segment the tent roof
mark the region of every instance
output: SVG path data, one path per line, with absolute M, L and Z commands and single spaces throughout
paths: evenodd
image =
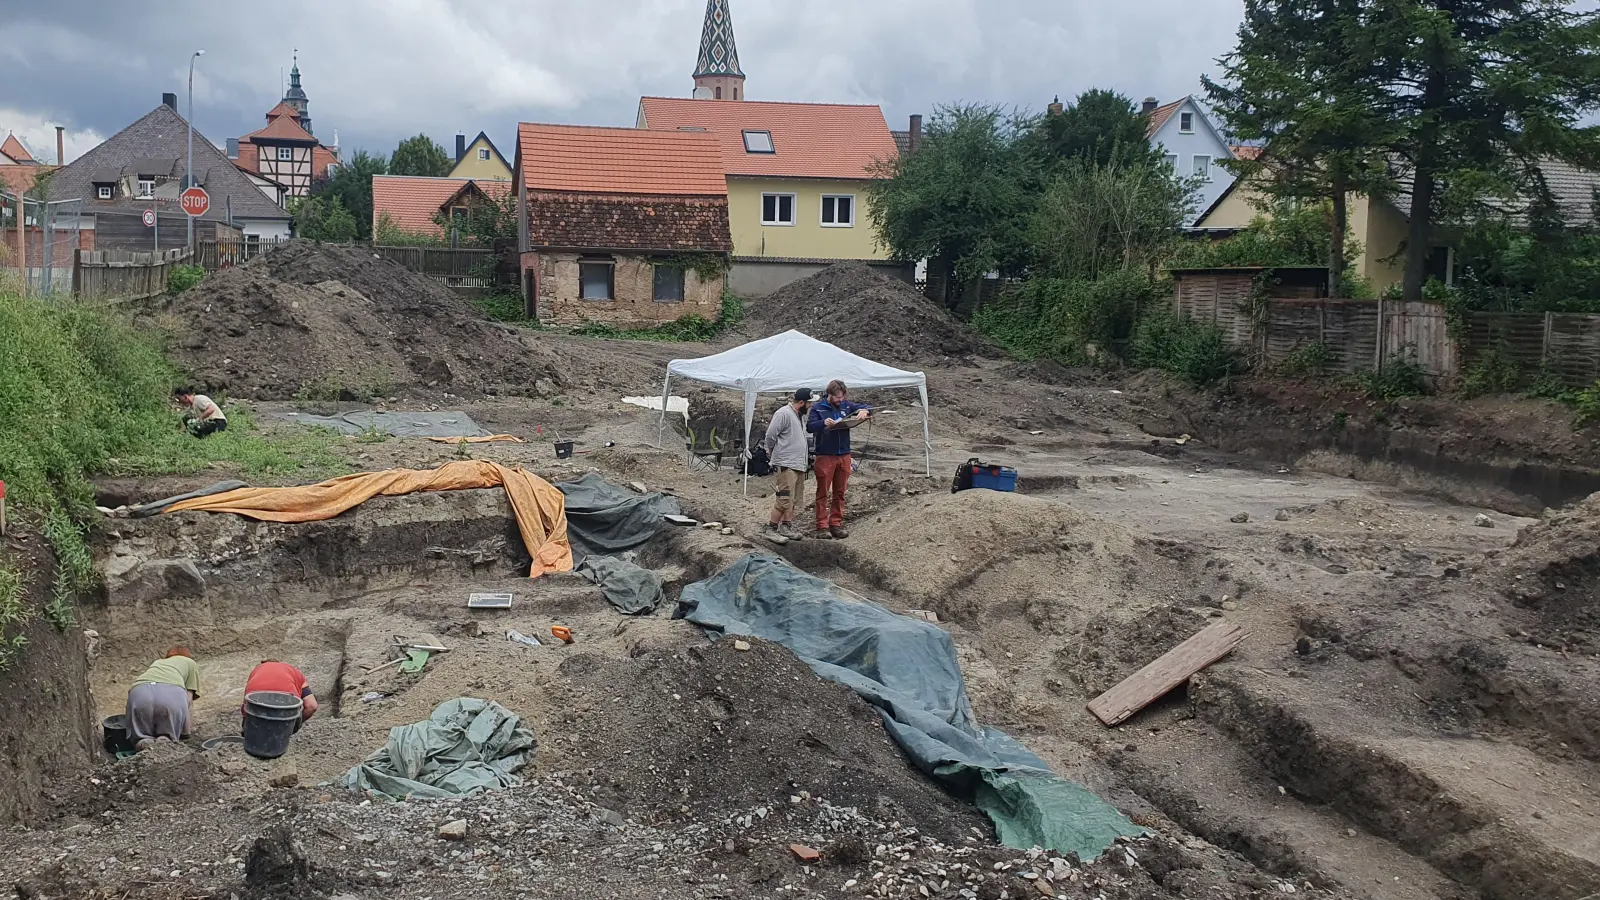
M 833 379 L 842 379 L 853 391 L 858 389 L 924 386 L 924 373 L 904 371 L 869 360 L 795 330 L 791 330 L 711 356 L 697 359 L 671 361 L 668 368 L 669 375 L 747 392 L 787 391 L 802 387 L 820 389 Z

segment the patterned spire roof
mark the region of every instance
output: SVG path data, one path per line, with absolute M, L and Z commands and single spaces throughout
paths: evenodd
M 739 63 L 728 0 L 708 0 L 707 9 L 698 61 L 694 77 L 711 76 L 722 76 L 745 77 Z

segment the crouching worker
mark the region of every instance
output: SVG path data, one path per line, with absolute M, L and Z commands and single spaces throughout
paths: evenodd
M 204 438 L 214 433 L 226 430 L 227 420 L 219 405 L 206 395 L 194 393 L 191 388 L 180 388 L 173 391 L 174 402 L 184 410 L 184 427 L 197 438 Z
M 125 712 L 130 736 L 138 750 L 145 750 L 161 739 L 176 741 L 189 737 L 193 700 L 198 697 L 200 686 L 200 670 L 187 649 L 175 646 L 168 651 L 165 658 L 153 662 L 136 680 L 128 695 Z
M 251 671 L 245 686 L 245 696 L 257 692 L 276 692 L 298 697 L 302 700 L 301 714 L 295 725 L 295 732 L 299 730 L 302 724 L 317 712 L 319 704 L 303 673 L 294 666 L 278 661 L 264 661 Z

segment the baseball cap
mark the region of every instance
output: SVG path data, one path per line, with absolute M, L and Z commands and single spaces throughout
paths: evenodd
M 804 402 L 811 402 L 814 398 L 814 393 L 808 388 L 801 387 L 795 391 L 793 397 L 793 401 Z

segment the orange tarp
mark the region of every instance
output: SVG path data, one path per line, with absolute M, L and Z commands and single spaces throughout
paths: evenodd
M 213 495 L 181 501 L 166 508 L 165 512 L 200 511 L 232 513 L 258 520 L 285 523 L 299 523 L 331 519 L 376 496 L 398 496 L 412 493 L 504 487 L 532 561 L 530 577 L 573 570 L 573 560 L 568 536 L 563 494 L 547 481 L 520 468 L 508 467 L 485 461 L 454 461 L 431 471 L 402 469 L 354 474 L 307 486 L 243 488 Z

